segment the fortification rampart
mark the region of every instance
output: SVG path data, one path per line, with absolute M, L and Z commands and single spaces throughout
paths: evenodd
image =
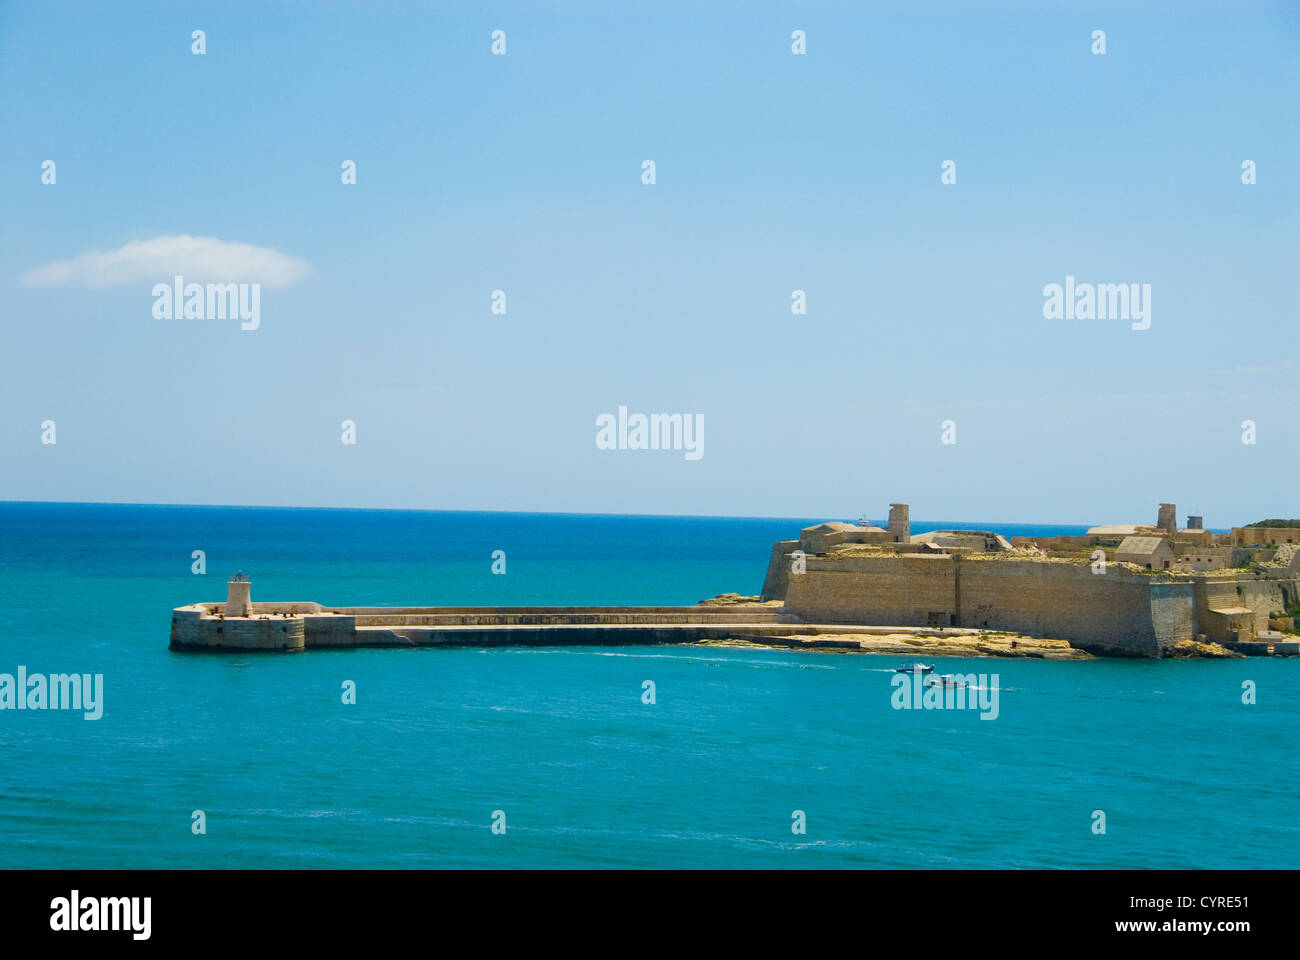
M 787 593 L 792 554 L 799 548 L 800 540 L 776 541 L 772 549 L 760 599 L 764 601 L 784 599 Z
M 1019 557 L 903 554 L 885 551 L 875 554 L 832 553 L 803 559 L 804 573 L 786 574 L 785 611 L 803 621 L 883 625 L 980 628 L 1064 639 L 1085 650 L 1113 655 L 1162 656 L 1200 635 L 1219 642 L 1246 642 L 1268 629 L 1269 616 L 1297 600 L 1300 584 L 1291 572 L 1245 572 L 1194 574 L 1151 573 L 1113 562 L 1098 571 L 1091 564 Z M 790 563 L 774 549 L 772 563 Z M 778 582 L 770 568 L 768 582 Z
M 803 619 L 909 626 L 953 626 L 1003 630 L 1066 639 L 1085 649 L 1124 655 L 1157 656 L 1194 635 L 1192 582 L 1160 582 L 1114 564 L 1098 575 L 1087 565 L 1053 562 L 888 554 L 874 557 L 809 557 L 805 574 L 790 576 L 786 612 Z

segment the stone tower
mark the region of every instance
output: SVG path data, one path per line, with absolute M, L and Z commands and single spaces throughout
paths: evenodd
M 888 531 L 891 536 L 891 540 L 896 543 L 910 543 L 910 527 L 909 508 L 908 504 L 898 503 L 891 503 L 888 522 Z
M 1166 532 L 1172 534 L 1177 532 L 1176 515 L 1176 508 L 1174 504 L 1162 503 L 1159 507 L 1157 526 Z
M 224 612 L 227 617 L 247 617 L 252 615 L 251 590 L 251 583 L 247 577 L 241 574 L 235 574 L 228 583 L 228 597 L 225 605 Z

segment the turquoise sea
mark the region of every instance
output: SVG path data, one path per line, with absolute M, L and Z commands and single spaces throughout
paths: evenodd
M 758 593 L 772 540 L 792 537 L 811 520 L 739 519 L 0 503 L 0 673 L 103 673 L 103 718 L 53 711 L 0 711 L 0 867 L 669 867 L 673 868 L 1300 867 L 1299 660 L 1097 661 L 937 660 L 936 671 L 998 674 L 999 714 L 891 709 L 894 658 L 756 649 L 687 647 L 337 651 L 254 656 L 169 653 L 170 608 L 187 602 L 224 599 L 226 575 L 248 572 L 257 598 L 345 604 L 689 604 L 721 592 Z M 965 523 L 1010 535 L 1071 529 Z M 491 551 L 506 551 L 507 575 L 491 575 Z M 206 551 L 207 574 L 191 574 L 191 553 Z M 191 833 L 193 811 L 205 811 L 206 835 Z M 1243 681 L 1254 681 L 1258 703 L 1242 704 Z M 357 704 L 341 703 L 341 686 L 355 681 Z M 656 703 L 642 704 L 643 681 L 655 681 Z M 806 834 L 791 833 L 794 811 L 804 811 Z M 1093 834 L 1094 811 L 1105 811 L 1106 834 Z M 494 810 L 504 812 L 505 833 L 493 833 Z

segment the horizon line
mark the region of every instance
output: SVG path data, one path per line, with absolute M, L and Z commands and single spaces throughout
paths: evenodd
M 0 499 L 0 505 L 15 504 L 53 504 L 75 506 L 123 506 L 231 509 L 286 510 L 317 510 L 438 513 L 481 513 L 517 515 L 594 517 L 763 520 L 788 520 L 801 521 L 812 517 L 765 515 L 645 513 L 611 513 L 584 511 L 563 511 L 407 507 L 335 506 L 191 503 L 166 503 L 131 501 L 31 500 Z M 1081 527 L 1087 528 L 1104 525 L 1118 525 L 1111 523 L 1104 524 L 1060 521 L 984 520 L 980 521 L 941 521 L 946 522 L 978 522 L 988 524 Z M 1229 532 L 1231 527 L 1221 529 L 1207 528 L 1213 532 Z M 917 520 L 921 523 L 941 522 Z M 835 522 L 829 519 L 819 522 Z

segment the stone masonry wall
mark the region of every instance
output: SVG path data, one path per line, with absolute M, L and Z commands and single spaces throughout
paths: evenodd
M 238 618 L 224 619 L 201 616 L 202 608 L 197 606 L 193 609 L 174 610 L 170 646 L 174 649 L 298 651 L 305 649 L 305 626 L 302 618 Z
M 1077 646 L 1098 651 L 1145 656 L 1159 655 L 1180 641 L 1193 639 L 1193 584 L 1163 581 L 1112 565 L 1102 574 L 1093 573 L 1091 565 L 1027 561 L 964 560 L 960 561 L 961 625 L 1017 631 L 1067 639 Z
M 949 625 L 949 617 L 956 613 L 952 558 L 920 555 L 840 558 L 808 557 L 806 574 L 789 576 L 785 610 L 808 622 L 833 622 L 909 626 L 928 626 L 932 613 L 942 619 L 938 625 Z
M 955 559 L 951 556 L 906 555 L 831 559 L 810 556 L 806 575 L 790 577 L 785 610 L 807 622 L 823 621 L 900 626 L 950 625 L 1013 631 L 1070 640 L 1082 648 L 1112 653 L 1142 656 L 1160 655 L 1181 640 L 1193 638 L 1195 617 L 1192 582 L 1165 582 L 1112 565 L 1104 574 L 1094 574 L 1089 565 L 1021 560 Z
M 784 599 L 787 594 L 790 571 L 791 555 L 799 546 L 800 540 L 777 541 L 773 545 L 760 599 L 763 601 Z
M 1288 603 L 1294 601 L 1300 588 L 1300 583 L 1290 578 L 1239 578 L 1233 579 L 1205 577 L 1197 579 L 1195 597 L 1197 617 L 1203 631 L 1218 640 L 1234 639 L 1233 632 L 1237 629 L 1239 617 L 1226 617 L 1212 614 L 1214 610 L 1244 608 L 1250 611 L 1249 625 L 1256 632 L 1267 630 L 1269 613 L 1284 610 Z

